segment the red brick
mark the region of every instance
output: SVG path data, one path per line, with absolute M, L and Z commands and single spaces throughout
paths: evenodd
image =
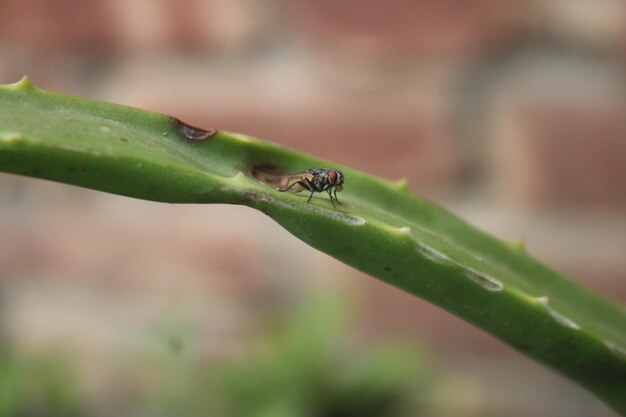
M 120 50 L 144 53 L 148 51 L 173 49 L 182 50 L 196 50 L 210 48 L 221 50 L 236 50 L 247 47 L 256 39 L 263 21 L 249 2 L 220 0 L 157 0 L 143 1 L 99 0 L 95 1 L 63 0 L 52 2 L 44 0 L 5 0 L 0 3 L 0 38 L 35 53 L 95 54 Z
M 118 0 L 113 4 L 120 23 L 118 43 L 125 49 L 133 50 L 147 48 L 154 50 L 163 49 L 175 49 L 179 51 L 199 51 L 207 49 L 225 51 L 235 51 L 249 47 L 258 35 L 262 22 L 251 3 L 238 0 L 171 0 L 145 1 L 141 3 Z M 136 21 L 141 21 L 142 25 L 137 25 Z
M 515 134 L 507 139 L 503 137 L 495 146 L 498 170 L 494 175 L 498 177 L 501 193 L 531 205 L 573 206 L 621 209 L 626 208 L 626 115 L 626 107 L 618 106 L 611 108 L 595 107 L 587 105 L 564 103 L 528 103 L 515 110 Z
M 493 86 L 487 111 L 489 158 L 492 171 L 487 176 L 498 196 L 504 200 L 531 207 L 588 208 L 619 210 L 626 209 L 626 101 L 617 67 L 595 61 L 593 57 L 564 59 L 553 55 L 529 56 L 519 60 L 521 64 L 508 75 L 502 77 L 499 84 Z
M 302 34 L 320 44 L 323 48 L 350 47 L 355 44 L 367 45 L 373 50 L 395 50 L 399 52 L 410 51 L 437 56 L 464 55 L 475 53 L 501 43 L 519 30 L 526 7 L 519 2 L 509 1 L 469 0 L 465 1 L 453 0 L 394 0 L 382 2 L 378 1 L 349 0 L 340 2 L 329 0 L 310 1 L 305 0 L 295 0 L 287 5 L 287 17 L 290 21 L 290 26 L 296 34 Z
M 43 53 L 50 50 L 68 52 L 86 52 L 95 53 L 114 47 L 114 33 L 115 29 L 111 22 L 112 17 L 106 1 L 61 0 L 53 2 L 42 0 L 5 0 L 0 3 L 0 38 L 20 47 L 31 48 L 33 52 Z

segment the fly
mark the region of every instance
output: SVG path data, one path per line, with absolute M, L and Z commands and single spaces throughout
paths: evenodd
M 339 203 L 336 192 L 343 190 L 344 176 L 342 172 L 336 169 L 316 168 L 311 168 L 306 171 L 286 176 L 286 182 L 283 187 L 278 187 L 278 190 L 283 192 L 290 191 L 298 192 L 306 190 L 311 193 L 307 201 L 309 204 L 314 192 L 327 192 L 330 198 L 333 207 L 336 207 L 335 202 Z

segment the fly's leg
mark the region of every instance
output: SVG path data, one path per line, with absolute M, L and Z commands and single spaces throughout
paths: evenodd
M 290 189 L 296 185 L 307 186 L 301 182 L 303 181 L 295 181 L 286 188 L 284 189 L 279 189 L 278 191 L 282 192 L 286 192 L 290 190 Z
M 307 201 L 308 204 L 313 196 L 314 190 L 312 187 L 312 183 L 307 179 L 304 180 L 296 181 L 291 184 L 287 187 L 283 189 L 278 189 L 278 191 L 282 192 L 286 192 L 290 190 L 293 186 L 299 185 L 304 188 L 311 192 L 311 193 Z
M 329 190 L 327 191 L 330 198 L 330 200 L 333 206 L 333 208 L 336 208 L 335 201 L 333 198 L 333 196 L 331 192 L 331 189 L 327 189 Z
M 299 192 L 304 190 L 305 189 L 309 191 L 313 191 L 312 184 L 307 178 L 303 178 L 305 179 L 299 179 L 296 181 L 291 182 L 286 188 L 277 188 L 278 191 L 282 192 L 286 192 L 297 186 L 301 187 L 300 188 L 296 188 L 295 192 Z
M 337 203 L 341 204 L 338 200 L 337 196 L 336 192 L 337 193 L 336 187 L 333 191 L 334 191 L 334 198 Z
M 306 183 L 307 183 L 306 187 L 311 193 L 307 201 L 308 204 L 312 198 L 315 189 L 312 182 L 307 178 L 305 178 Z

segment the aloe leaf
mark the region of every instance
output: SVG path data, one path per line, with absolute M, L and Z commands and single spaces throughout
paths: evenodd
M 554 368 L 586 387 L 619 411 L 626 414 L 626 311 L 584 289 L 533 259 L 522 247 L 499 240 L 474 228 L 448 212 L 412 194 L 404 182 L 389 182 L 339 164 L 320 160 L 253 137 L 227 132 L 194 128 L 169 116 L 113 104 L 62 95 L 34 88 L 26 77 L 18 83 L 0 86 L 0 171 L 53 180 L 132 197 L 172 203 L 219 203 L 242 204 L 262 211 L 306 243 L 356 268 L 435 304 L 465 319 L 526 354 Z M 346 179 L 344 191 L 339 195 L 341 203 L 334 208 L 326 194 L 318 194 L 307 204 L 308 194 L 279 192 L 271 184 L 272 172 L 294 173 L 313 167 L 334 167 L 342 170 Z

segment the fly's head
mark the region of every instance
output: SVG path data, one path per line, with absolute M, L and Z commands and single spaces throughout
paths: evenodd
M 332 188 L 334 187 L 336 191 L 342 191 L 343 188 L 344 178 L 342 171 L 335 169 L 331 169 L 329 170 L 328 171 L 328 182 L 330 183 L 330 187 Z

